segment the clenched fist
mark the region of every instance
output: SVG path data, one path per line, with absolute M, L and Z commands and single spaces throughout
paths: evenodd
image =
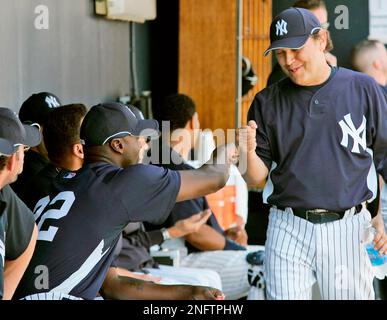
M 214 163 L 219 164 L 226 164 L 230 165 L 231 164 L 235 164 L 238 160 L 238 155 L 239 157 L 238 151 L 234 143 L 228 143 L 230 144 L 223 145 L 214 150 L 213 156 L 214 162 Z
M 237 130 L 237 140 L 239 147 L 239 151 L 245 153 L 249 153 L 255 151 L 257 146 L 256 137 L 256 132 L 257 126 L 256 122 L 251 120 L 252 121 L 249 121 L 248 125 L 242 127 Z

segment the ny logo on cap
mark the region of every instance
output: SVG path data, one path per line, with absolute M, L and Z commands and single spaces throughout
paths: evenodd
M 45 101 L 48 105 L 51 108 L 55 108 L 60 106 L 60 104 L 56 99 L 55 97 L 51 96 L 47 96 L 45 99 Z
M 288 33 L 287 28 L 287 22 L 282 19 L 278 21 L 277 20 L 276 29 L 276 35 L 278 36 L 282 36 L 287 34 Z

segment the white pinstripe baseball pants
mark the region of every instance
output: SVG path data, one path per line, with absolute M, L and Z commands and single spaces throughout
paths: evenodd
M 312 297 L 312 286 L 317 280 L 322 298 L 328 300 L 366 300 L 375 298 L 373 287 L 373 275 L 369 259 L 361 243 L 361 238 L 365 222 L 371 219 L 370 213 L 365 209 L 356 215 L 352 214 L 334 222 L 322 224 L 312 224 L 306 220 L 293 215 L 291 209 L 281 210 L 272 207 L 270 212 L 266 246 L 265 274 L 268 299 L 306 300 Z
M 227 300 L 231 300 L 238 299 L 248 294 L 250 287 L 247 276 L 248 266 L 246 259 L 247 251 L 237 251 L 233 250 L 231 251 L 211 251 L 196 253 L 192 253 L 182 259 L 181 265 L 185 267 L 196 268 L 203 268 L 215 270 L 221 277 L 222 283 L 222 288 Z
M 21 300 L 84 300 L 81 298 L 77 297 L 66 294 L 59 292 L 47 292 L 43 293 L 33 294 L 20 299 Z
M 248 271 L 250 267 L 246 260 L 246 256 L 249 252 L 261 250 L 261 246 L 249 246 L 247 251 L 227 250 L 208 251 L 204 252 L 192 253 L 182 259 L 181 266 L 193 268 L 204 268 L 216 271 L 220 276 L 222 283 L 222 288 L 227 300 L 234 300 L 248 295 L 250 291 L 251 287 L 248 281 Z M 256 296 L 251 295 L 256 299 Z

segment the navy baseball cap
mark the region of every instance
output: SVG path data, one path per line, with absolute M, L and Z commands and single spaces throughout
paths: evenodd
M 137 119 L 142 120 L 146 119 L 145 118 L 141 110 L 136 107 L 132 105 L 125 105 L 133 112 Z
M 129 135 L 149 137 L 158 137 L 158 122 L 154 120 L 139 120 L 133 112 L 126 105 L 119 103 L 104 103 L 92 107 L 83 120 L 81 127 L 80 136 L 83 144 L 87 147 L 103 145 L 113 138 L 117 138 L 124 137 Z
M 320 23 L 316 16 L 310 11 L 306 9 L 293 7 L 283 11 L 275 17 L 271 24 L 270 31 L 270 37 L 271 45 L 264 53 L 265 57 L 272 50 L 287 48 L 290 49 L 299 49 L 303 47 L 310 36 L 318 33 L 322 28 Z
M 22 123 L 17 116 L 13 111 L 7 108 L 0 108 L 0 154 L 2 155 L 9 156 L 16 152 L 17 147 L 21 145 L 25 145 L 31 147 L 39 145 L 41 141 L 41 135 L 39 129 L 36 127 L 31 125 L 23 124 Z
M 20 109 L 19 113 L 19 117 L 22 122 L 35 123 L 42 125 L 48 113 L 58 107 L 62 105 L 58 97 L 51 93 L 47 92 L 41 92 L 32 95 L 23 103 Z

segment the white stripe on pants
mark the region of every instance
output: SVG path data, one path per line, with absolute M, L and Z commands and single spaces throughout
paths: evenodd
M 322 299 L 352 300 L 357 299 L 374 299 L 373 282 L 373 275 L 369 259 L 361 243 L 361 236 L 364 229 L 363 224 L 371 219 L 370 213 L 364 209 L 358 214 L 349 216 L 333 222 L 322 224 L 312 224 L 306 220 L 293 215 L 291 209 L 281 210 L 272 207 L 270 212 L 266 246 L 265 273 L 268 299 L 288 299 L 292 300 L 311 299 L 313 284 L 317 281 L 319 286 Z

